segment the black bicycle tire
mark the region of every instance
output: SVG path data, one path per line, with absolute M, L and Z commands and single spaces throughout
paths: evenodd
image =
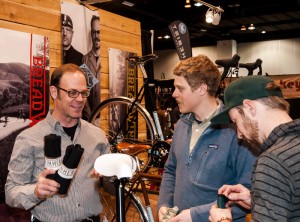
M 130 202 L 133 204 L 140 216 L 141 222 L 149 222 L 149 220 L 146 209 L 144 207 L 141 200 L 140 199 L 136 194 L 132 193 L 130 193 L 129 196 Z M 126 211 L 125 216 L 127 213 Z
M 108 135 L 108 134 L 112 132 L 111 130 L 107 129 L 101 128 L 101 123 L 96 123 L 96 120 L 99 115 L 100 112 L 110 106 L 116 104 L 123 104 L 127 106 L 131 106 L 133 103 L 133 99 L 131 99 L 127 97 L 117 96 L 119 97 L 113 97 L 105 100 L 100 103 L 93 111 L 90 116 L 89 121 L 91 123 L 97 126 L 105 132 L 108 138 L 112 137 Z M 143 118 L 146 124 L 149 131 L 150 139 L 146 142 L 152 145 L 156 139 L 157 137 L 157 132 L 154 121 L 148 111 L 138 103 L 135 103 L 134 107 Z M 150 163 L 151 159 L 150 156 L 144 166 L 146 166 Z M 121 139 L 119 140 L 125 140 L 125 138 Z M 100 119 L 99 122 L 101 121 Z
M 128 191 L 125 191 L 125 209 L 124 207 L 125 218 L 130 219 L 132 220 L 133 218 L 138 222 L 151 222 L 142 201 L 141 200 L 136 194 Z M 108 221 L 112 222 L 116 222 L 117 220 L 116 202 L 115 201 L 116 196 L 115 193 L 106 192 L 104 188 L 103 187 L 100 191 L 103 205 L 103 213 L 102 211 L 101 216 L 104 220 L 104 218 Z M 140 221 L 137 219 L 138 217 Z M 113 183 L 112 186 L 114 186 Z

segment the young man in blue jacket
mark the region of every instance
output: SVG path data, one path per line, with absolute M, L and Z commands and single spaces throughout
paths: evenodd
M 171 147 L 168 159 L 166 163 L 160 190 L 159 199 L 157 204 L 159 220 L 161 222 L 168 209 L 176 206 L 179 210 L 178 215 L 168 221 L 170 222 L 187 221 L 199 222 L 208 221 L 209 211 L 212 205 L 216 203 L 219 187 L 225 184 L 235 184 L 239 183 L 250 188 L 252 167 L 255 161 L 255 157 L 250 150 L 239 143 L 235 130 L 231 125 L 215 125 L 210 122 L 210 119 L 222 111 L 223 107 L 222 103 L 216 96 L 220 80 L 220 72 L 214 63 L 207 56 L 201 55 L 181 61 L 174 69 L 174 81 L 175 89 L 173 96 L 176 100 L 182 115 L 175 128 Z M 238 206 L 233 207 L 235 221 L 245 221 L 246 211 Z

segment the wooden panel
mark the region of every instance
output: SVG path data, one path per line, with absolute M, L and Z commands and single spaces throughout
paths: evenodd
M 49 10 L 60 11 L 60 1 L 56 0 L 29 0 L 31 1 L 25 0 L 14 0 L 14 2 L 21 4 L 27 5 L 29 6 L 40 7 L 44 9 L 45 10 Z
M 62 62 L 62 54 L 61 50 L 50 49 L 49 51 L 50 55 L 50 66 L 52 67 L 56 67 L 61 66 Z
M 110 27 L 102 26 L 101 25 L 100 30 L 101 40 L 104 42 L 108 42 L 114 44 L 120 45 L 124 45 L 131 48 L 137 48 L 141 47 L 141 37 L 137 35 L 133 35 L 129 33 L 123 32 L 119 30 L 116 30 Z
M 123 31 L 129 33 L 130 33 L 141 36 L 141 33 L 140 22 L 124 17 L 118 15 L 99 9 L 100 15 L 101 16 L 100 20 L 100 24 L 104 26 L 110 27 L 116 30 Z
M 61 32 L 50 30 L 39 28 L 34 27 L 26 25 L 16 24 L 18 23 L 13 23 L 8 21 L 0 20 L 0 27 L 17 31 L 32 33 L 44 36 L 47 36 L 49 40 L 49 48 L 60 50 L 61 50 Z
M 0 27 L 4 28 L 46 36 L 49 38 L 50 62 L 50 75 L 54 70 L 54 69 L 62 64 L 61 26 L 60 13 L 61 1 L 55 0 L 0 0 Z M 140 56 L 142 50 L 141 41 L 141 31 L 140 22 L 136 21 L 99 9 L 98 10 L 100 14 L 101 46 L 100 54 L 101 60 L 101 101 L 108 98 L 109 77 L 108 54 L 108 48 L 113 48 L 135 53 Z M 63 0 L 77 4 L 79 3 L 75 0 Z M 138 85 L 142 84 L 142 79 L 140 79 Z M 140 70 L 139 72 L 138 76 L 141 76 Z
M 4 0 L 0 0 L 1 5 L 0 10 L 0 19 L 13 22 L 16 23 L 28 25 L 30 26 L 43 28 L 56 31 L 60 31 L 61 29 L 60 11 L 48 10 L 41 10 L 41 8 L 38 8 L 26 5 L 21 5 L 17 3 L 10 1 Z
M 102 71 L 100 75 L 101 81 L 100 80 L 101 84 L 101 89 L 108 89 L 109 87 L 109 74 L 107 73 L 102 73 Z
M 100 57 L 103 58 L 107 58 L 108 60 L 108 50 L 109 48 L 113 48 L 117 49 L 134 53 L 137 53 L 137 55 L 141 55 L 141 45 L 140 43 L 140 47 L 136 48 L 128 47 L 127 45 L 113 44 L 115 43 L 101 41 L 101 46 Z

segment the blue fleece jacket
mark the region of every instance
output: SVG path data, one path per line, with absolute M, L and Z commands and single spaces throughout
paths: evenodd
M 162 206 L 166 206 L 170 207 L 177 206 L 180 210 L 191 209 L 192 222 L 201 222 L 208 221 L 209 213 L 212 204 L 216 204 L 218 189 L 225 184 L 242 184 L 250 189 L 251 183 L 251 178 L 253 166 L 256 158 L 248 148 L 240 144 L 237 138 L 235 129 L 231 126 L 209 125 L 198 140 L 193 150 L 189 154 L 189 146 L 191 137 L 192 123 L 194 120 L 194 114 L 183 114 L 178 122 L 176 126 L 168 159 L 165 165 L 162 182 L 160 188 L 159 199 L 157 205 L 158 210 Z M 238 206 L 233 207 L 233 221 L 245 221 L 245 217 L 246 211 Z

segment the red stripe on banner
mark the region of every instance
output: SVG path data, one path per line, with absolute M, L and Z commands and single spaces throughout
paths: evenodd
M 47 74 L 46 70 L 47 64 L 47 57 L 46 59 L 47 53 L 46 55 L 47 49 L 46 51 L 47 47 L 47 37 L 44 37 L 44 59 L 43 57 L 44 63 L 43 71 L 44 81 L 43 90 L 44 94 L 43 92 L 44 97 L 43 102 L 44 102 L 43 107 L 44 107 L 43 112 L 44 117 L 46 114 L 47 101 L 47 97 L 48 97 L 46 89 L 47 87 Z
M 29 98 L 29 119 L 32 120 L 32 61 L 33 61 L 32 58 L 32 40 L 33 36 L 34 35 L 30 34 L 30 71 L 29 76 L 30 76 L 29 80 L 30 78 L 30 82 L 29 85 L 30 83 Z M 32 123 L 34 121 L 30 122 Z M 29 125 L 32 126 L 31 124 Z

